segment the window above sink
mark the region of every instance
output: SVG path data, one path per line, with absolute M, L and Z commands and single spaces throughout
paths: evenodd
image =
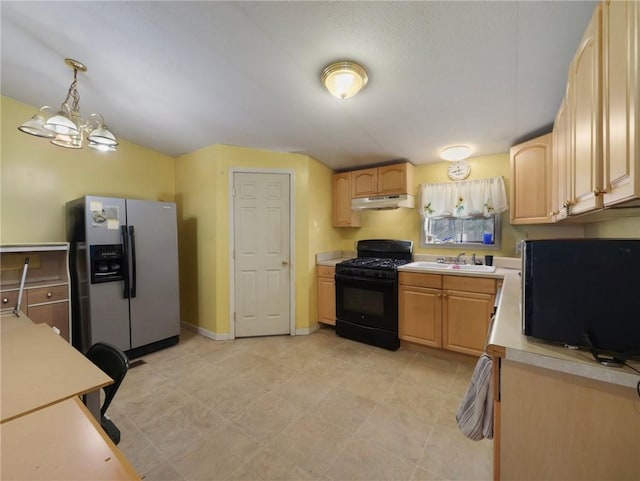
M 441 217 L 421 218 L 421 247 L 456 248 L 466 247 L 493 250 L 500 250 L 501 226 L 501 214 L 485 217 L 481 216 L 473 217 Z

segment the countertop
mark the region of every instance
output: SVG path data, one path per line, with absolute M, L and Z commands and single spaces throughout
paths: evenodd
M 581 350 L 574 350 L 523 335 L 521 329 L 520 301 L 521 297 L 520 259 L 498 257 L 493 259 L 497 269 L 494 273 L 430 269 L 419 269 L 400 267 L 399 271 L 420 272 L 447 275 L 496 278 L 504 279 L 497 311 L 488 336 L 487 353 L 513 361 L 627 387 L 635 388 L 640 379 L 640 375 L 627 367 L 609 367 L 597 363 L 589 352 Z M 344 260 L 356 257 L 356 253 L 349 251 L 333 251 L 316 255 L 317 265 L 333 266 Z M 415 261 L 434 261 L 435 256 L 417 254 L 413 257 Z M 640 361 L 628 361 L 635 368 L 640 370 Z
M 427 273 L 432 274 L 451 275 L 455 276 L 476 277 L 501 279 L 504 278 L 506 269 L 498 267 L 497 266 L 495 272 L 476 272 L 452 269 L 430 268 L 425 268 L 413 267 L 409 265 L 399 267 L 397 271 L 406 272 Z
M 316 265 L 335 267 L 335 265 L 345 260 L 351 259 L 356 257 L 356 251 L 330 251 L 316 254 Z
M 490 330 L 488 341 L 487 352 L 509 360 L 623 386 L 635 388 L 640 379 L 640 375 L 627 367 L 608 367 L 597 363 L 589 352 L 581 350 L 573 350 L 523 335 L 521 331 L 521 315 L 520 310 L 521 288 L 521 279 L 518 270 L 505 269 L 502 293 L 494 321 Z M 630 361 L 629 364 L 640 370 L 640 362 Z

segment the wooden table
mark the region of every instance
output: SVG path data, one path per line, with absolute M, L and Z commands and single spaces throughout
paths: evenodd
M 78 398 L 74 397 L 9 421 L 0 425 L 2 478 L 9 480 L 87 480 L 98 481 L 139 480 L 140 478 L 132 466 L 99 426 L 97 422 Z
M 64 400 L 95 391 L 113 382 L 111 378 L 54 332 L 45 324 L 34 324 L 24 314 L 19 318 L 9 313 L 2 316 L 0 320 L 0 355 L 1 367 L 0 424 Z

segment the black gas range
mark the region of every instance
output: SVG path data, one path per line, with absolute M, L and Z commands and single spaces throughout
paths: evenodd
M 357 245 L 357 258 L 345 261 L 336 265 L 335 283 L 336 289 L 336 332 L 339 336 L 392 350 L 399 348 L 398 328 L 398 299 L 397 268 L 413 260 L 413 242 L 404 240 L 371 239 L 359 241 Z
M 344 261 L 336 266 L 336 273 L 362 277 L 387 278 L 395 278 L 397 275 L 397 268 L 411 261 L 410 260 L 382 258 L 376 257 L 361 257 Z

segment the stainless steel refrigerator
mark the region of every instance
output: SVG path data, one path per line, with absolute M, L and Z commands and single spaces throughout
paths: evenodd
M 90 196 L 86 196 L 66 203 L 66 218 L 67 240 L 71 243 L 70 266 L 72 285 L 72 324 L 74 345 L 84 353 L 93 343 L 102 341 L 113 344 L 134 357 L 177 343 L 179 338 L 180 323 L 176 203 Z

